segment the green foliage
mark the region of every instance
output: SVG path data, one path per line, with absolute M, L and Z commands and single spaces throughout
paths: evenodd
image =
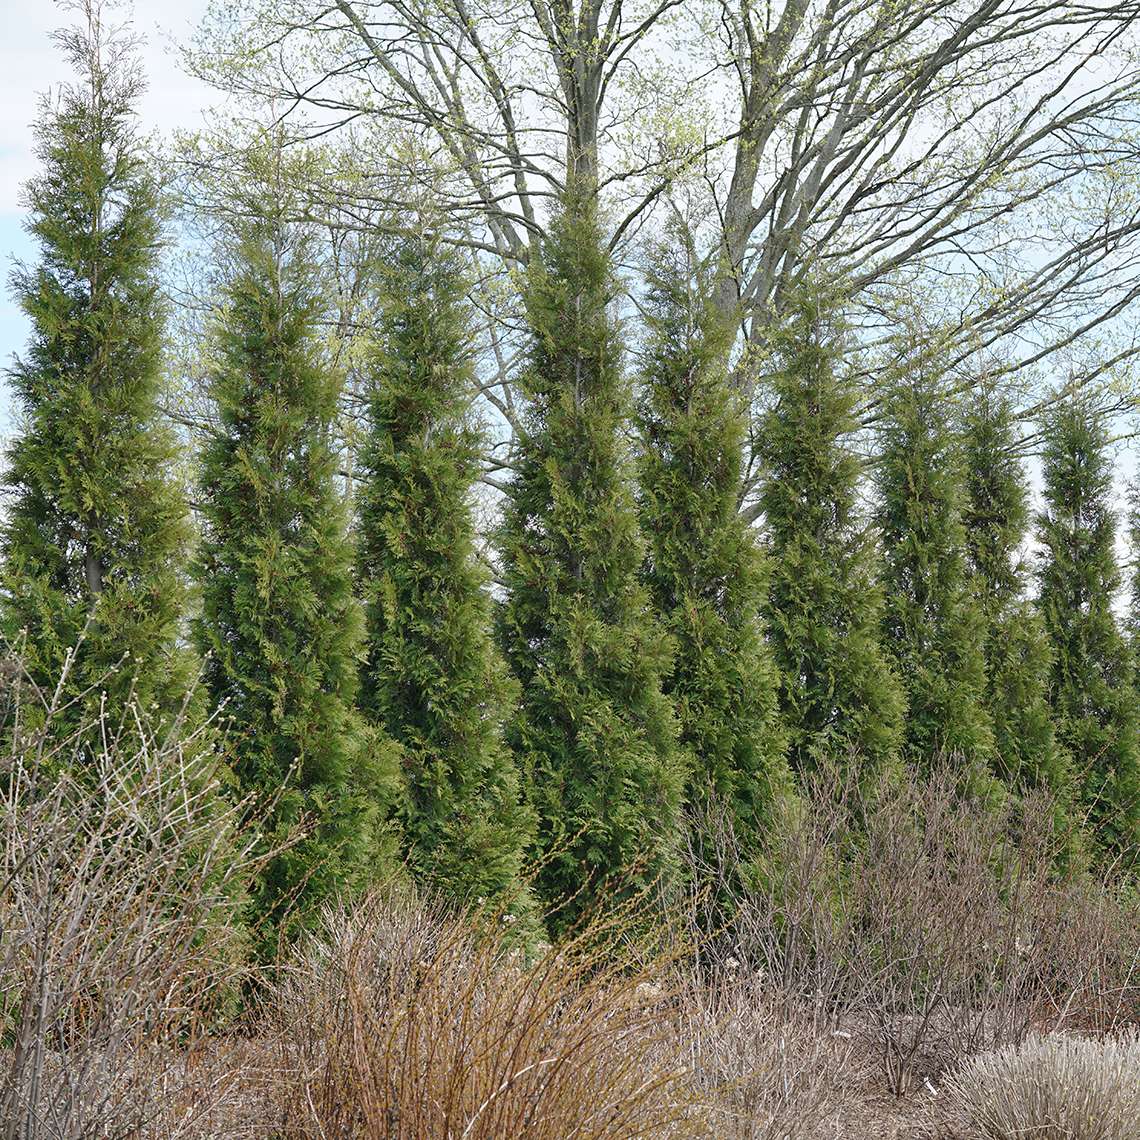
M 1058 737 L 1071 754 L 1075 800 L 1083 807 L 1097 835 L 1124 849 L 1140 839 L 1140 743 L 1132 660 L 1111 608 L 1121 578 L 1115 555 L 1116 521 L 1111 505 L 1112 469 L 1104 417 L 1088 399 L 1072 398 L 1059 403 L 1046 418 L 1043 463 L 1045 506 L 1038 519 L 1038 539 L 1043 549 L 1039 574 L 1039 605 L 1054 652 L 1049 691 Z
M 603 877 L 619 875 L 630 888 L 671 871 L 684 773 L 673 716 L 661 685 L 670 663 L 670 643 L 657 624 L 639 572 L 644 557 L 629 474 L 630 460 L 623 436 L 629 401 L 616 327 L 606 311 L 614 288 L 592 200 L 571 195 L 553 224 L 543 255 L 532 267 L 527 300 L 533 343 L 529 365 L 521 379 L 528 406 L 500 534 L 502 577 L 508 595 L 499 615 L 506 658 L 522 686 L 522 704 L 509 733 L 536 813 L 539 850 L 546 856 L 538 882 L 546 898 L 565 904 L 559 919 L 566 922 L 611 894 Z
M 902 736 L 903 694 L 881 645 L 882 594 L 877 580 L 878 560 L 874 534 L 858 511 L 862 463 L 849 442 L 856 429 L 856 392 L 836 374 L 834 352 L 818 302 L 804 302 L 791 312 L 775 343 L 777 369 L 772 380 L 774 403 L 761 424 L 760 448 L 767 470 L 761 497 L 769 544 L 769 631 L 781 678 L 780 701 L 790 736 L 790 758 L 795 771 L 806 774 L 824 766 L 854 764 L 869 778 L 892 767 Z
M 1022 549 L 1029 522 L 1028 495 L 1022 466 L 1017 456 L 1011 403 L 990 384 L 985 382 L 972 392 L 964 423 L 964 464 L 967 475 L 967 498 L 963 518 L 966 534 L 966 557 L 983 623 L 983 650 L 986 672 L 985 704 L 993 723 L 995 743 L 994 768 L 1011 788 L 1021 790 L 1040 785 L 1062 794 L 1067 784 L 1066 758 L 1056 739 L 1047 693 L 1053 654 L 1039 613 L 1025 597 L 1026 577 Z
M 303 823 L 306 837 L 270 861 L 254 899 L 255 918 L 266 938 L 291 931 L 295 922 L 280 923 L 295 901 L 298 919 L 336 891 L 348 891 L 385 869 L 384 820 L 396 780 L 390 744 L 367 730 L 354 710 L 363 628 L 361 609 L 353 596 L 351 543 L 346 533 L 346 514 L 335 483 L 338 458 L 330 440 L 340 384 L 322 359 L 313 331 L 321 304 L 303 233 L 285 226 L 272 208 L 255 207 L 238 223 L 229 254 L 232 262 L 217 323 L 210 388 L 220 425 L 202 454 L 201 491 L 203 538 L 197 569 L 202 586 L 202 614 L 195 624 L 209 693 L 231 722 L 235 772 L 241 786 L 271 808 L 267 843 L 278 843 Z
M 30 233 L 39 245 L 39 263 L 15 270 L 14 290 L 33 327 L 31 345 L 8 374 L 24 423 L 8 455 L 2 611 L 4 631 L 12 639 L 26 631 L 25 663 L 32 679 L 50 695 L 62 674 L 65 657 L 79 646 L 59 701 L 71 704 L 70 718 L 56 716 L 57 726 L 87 724 L 105 690 L 111 709 L 123 709 L 131 691 L 142 706 L 173 716 L 187 694 L 192 662 L 176 642 L 185 593 L 180 571 L 190 533 L 185 505 L 172 474 L 176 445 L 160 418 L 162 311 L 155 274 L 160 228 L 158 193 L 134 134 L 132 106 L 142 86 L 133 59 L 113 42 L 100 41 L 97 29 L 66 34 L 62 40 L 81 80 L 44 108 L 37 128 L 43 172 L 26 187 Z
M 985 664 L 981 646 L 984 629 L 981 610 L 974 599 L 965 554 L 966 537 L 962 519 L 965 486 L 961 452 L 947 424 L 952 409 L 927 377 L 916 375 L 897 383 L 887 397 L 877 476 L 886 599 L 884 635 L 906 692 L 908 712 L 904 745 L 905 759 L 921 768 L 945 761 L 959 767 L 967 787 L 983 790 L 982 766 L 991 762 L 994 746 L 993 730 L 985 705 Z
M 1128 573 L 1127 584 L 1128 606 L 1125 629 L 1133 659 L 1134 680 L 1140 682 L 1140 597 L 1140 480 L 1135 479 L 1128 484 L 1126 495 L 1126 532 L 1128 551 Z
M 652 270 L 647 310 L 648 336 L 642 367 L 644 394 L 640 409 L 640 521 L 648 546 L 645 576 L 652 599 L 677 648 L 665 688 L 675 705 L 681 743 L 692 753 L 691 799 L 711 792 L 731 808 L 735 833 L 746 847 L 762 840 L 772 802 L 789 794 L 790 785 L 777 700 L 778 679 L 760 616 L 766 592 L 763 557 L 738 509 L 747 411 L 740 395 L 730 385 L 726 363 L 733 333 L 711 306 L 706 281 L 692 272 L 692 257 L 665 253 Z
M 487 576 L 477 563 L 471 497 L 480 462 L 480 434 L 467 420 L 475 382 L 463 280 L 455 257 L 427 238 L 411 237 L 401 243 L 383 279 L 382 316 L 370 371 L 369 432 L 362 455 L 359 494 L 358 574 L 366 606 L 367 657 L 362 676 L 362 707 L 400 746 L 405 788 L 401 814 L 415 872 L 456 899 L 511 897 L 521 903 L 520 862 L 528 828 L 513 761 L 502 740 L 503 721 L 516 696 L 492 640 Z

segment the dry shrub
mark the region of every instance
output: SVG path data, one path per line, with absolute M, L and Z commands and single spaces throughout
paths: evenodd
M 134 706 L 69 734 L 60 727 L 64 712 L 29 686 L 10 700 L 0 764 L 0 1139 L 27 1140 L 137 1135 L 178 1136 L 183 1130 L 174 1107 L 192 1099 L 181 1094 L 191 1077 L 186 1059 L 196 1040 L 231 1008 L 236 990 L 235 914 L 254 861 L 237 831 L 242 807 L 225 804 L 218 790 L 207 729 L 183 733 L 184 724 L 165 727 L 160 737 Z M 238 1075 L 228 1071 L 194 1087 L 193 1108 L 199 1114 L 233 1085 Z M 8 676 L 19 675 L 20 663 L 8 661 Z M 37 702 L 29 728 L 26 702 Z
M 329 914 L 324 936 L 309 941 L 291 963 L 270 1000 L 267 1016 L 282 1054 L 283 1135 L 290 1137 L 352 1136 L 374 1140 L 422 1140 L 430 1136 L 459 1140 L 590 1140 L 693 1135 L 697 1129 L 671 1031 L 668 997 L 658 971 L 639 967 L 606 936 L 619 928 L 593 929 L 530 962 L 504 945 L 500 930 L 482 928 L 389 891 L 352 912 Z
M 1131 1023 L 1140 1023 L 1140 893 L 1121 875 L 1070 874 L 1055 882 L 1046 899 L 1035 936 L 1035 957 L 1040 966 L 1035 1023 L 1038 1027 L 1064 1027 L 1103 1032 Z
M 974 1058 L 949 1080 L 948 1089 L 972 1128 L 988 1140 L 1128 1140 L 1140 1138 L 1140 1035 L 1134 1031 L 1102 1040 L 1064 1035 L 1032 1036 L 1023 1043 Z
M 898 1096 L 935 1079 L 964 1057 L 1022 1040 L 1033 1029 L 1073 1023 L 1119 1024 L 1135 1012 L 1140 994 L 1140 930 L 1135 903 L 1112 875 L 1060 870 L 1070 837 L 1057 833 L 1054 807 L 1042 797 L 999 811 L 961 797 L 952 773 L 910 779 L 874 795 L 830 778 L 810 784 L 799 803 L 776 828 L 763 866 L 749 888 L 739 893 L 731 920 L 721 929 L 694 903 L 689 919 L 698 929 L 717 930 L 704 949 L 706 974 L 718 971 L 731 956 L 782 1006 L 799 1009 L 818 1026 L 846 1032 L 877 1053 L 889 1088 Z M 700 832 L 715 839 L 689 855 L 695 881 L 714 884 L 710 896 L 719 899 L 735 877 L 738 849 L 723 816 L 702 820 Z
M 818 1135 L 826 1121 L 836 1119 L 850 1099 L 852 1059 L 850 1038 L 821 1026 L 802 1011 L 782 1004 L 752 977 L 731 966 L 723 975 L 707 979 L 690 975 L 679 997 L 678 1039 L 711 1136 L 731 1140 L 804 1140 Z

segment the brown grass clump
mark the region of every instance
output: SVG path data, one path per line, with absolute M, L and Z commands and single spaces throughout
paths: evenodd
M 970 1125 L 986 1140 L 1126 1140 L 1140 1138 L 1140 1034 L 1134 1031 L 1101 1040 L 1067 1035 L 1031 1036 L 1022 1044 L 977 1057 L 966 1063 L 947 1085 Z
M 354 1136 L 369 1140 L 423 1140 L 434 1136 L 461 1140 L 620 1140 L 624 1138 L 699 1135 L 682 1065 L 678 1061 L 660 973 L 640 967 L 597 928 L 527 963 L 520 952 L 505 947 L 500 931 L 477 929 L 459 917 L 421 907 L 409 898 L 388 894 L 352 911 L 329 914 L 325 933 L 302 948 L 271 997 L 267 1018 L 281 1054 L 283 1134 L 292 1137 Z

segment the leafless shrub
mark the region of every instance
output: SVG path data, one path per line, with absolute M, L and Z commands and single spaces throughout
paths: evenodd
M 29 688 L 13 699 L 11 685 L 0 765 L 0 1138 L 14 1140 L 141 1135 L 177 1136 L 193 1131 L 185 1124 L 235 1083 L 237 1072 L 216 1073 L 207 1083 L 191 1072 L 195 1042 L 232 1008 L 239 955 L 236 915 L 253 862 L 249 841 L 240 835 L 241 805 L 228 805 L 219 793 L 208 727 L 164 726 L 160 736 L 142 711 L 132 706 L 67 733 L 61 709 Z M 19 662 L 7 661 L 8 680 L 20 674 Z M 28 720 L 24 700 L 40 702 Z M 191 1102 L 192 1111 L 180 1116 L 177 1106 Z
M 710 979 L 689 975 L 678 1001 L 678 1036 L 711 1136 L 731 1140 L 802 1140 L 819 1135 L 824 1122 L 837 1117 L 849 1099 L 853 1059 L 849 1036 L 822 1028 L 808 1015 L 777 1000 L 753 977 L 730 965 L 724 974 Z
M 987 1140 L 1120 1140 L 1135 1140 L 1140 1134 L 1140 1036 L 1134 1031 L 1103 1039 L 1061 1035 L 1032 1036 L 1023 1043 L 979 1056 L 966 1063 L 948 1082 L 948 1089 L 971 1125 Z
M 305 944 L 272 996 L 268 1017 L 281 1051 L 283 1134 L 292 1137 L 354 1136 L 374 1140 L 410 1140 L 449 1136 L 466 1140 L 578 1140 L 695 1135 L 699 1129 L 677 1053 L 661 974 L 639 966 L 594 929 L 528 962 L 496 933 L 389 892 L 352 913 L 330 913 L 324 935 Z
M 705 941 L 703 969 L 715 976 L 730 956 L 766 986 L 770 1001 L 809 1017 L 820 1032 L 848 1032 L 877 1051 L 889 1087 L 897 1096 L 935 1078 L 965 1056 L 1022 1040 L 1031 1029 L 1087 1021 L 1109 1026 L 1124 1020 L 1140 998 L 1140 944 L 1135 907 L 1109 877 L 1058 869 L 1068 837 L 1058 834 L 1053 807 L 1043 798 L 1031 798 L 1016 810 L 987 808 L 963 798 L 949 772 L 870 794 L 833 778 L 817 780 L 776 828 L 762 867 L 741 896 L 730 924 Z M 702 834 L 715 836 L 691 862 L 695 881 L 714 884 L 712 895 L 722 892 L 739 852 L 726 822 L 716 817 L 700 821 Z M 709 917 L 692 901 L 690 921 L 707 931 Z

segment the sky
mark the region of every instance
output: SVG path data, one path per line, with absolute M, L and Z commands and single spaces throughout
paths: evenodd
M 27 323 L 12 299 L 7 283 L 14 260 L 31 260 L 35 251 L 24 230 L 19 188 L 37 169 L 33 128 L 39 96 L 69 79 L 69 70 L 50 34 L 72 20 L 58 0 L 0 0 L 0 249 L 0 369 L 8 368 L 13 353 L 22 349 L 27 337 Z M 144 39 L 141 60 L 148 78 L 148 89 L 139 105 L 140 127 L 145 132 L 167 132 L 177 128 L 192 129 L 200 123 L 203 110 L 217 98 L 210 89 L 182 72 L 174 44 L 186 40 L 204 13 L 208 0 L 134 0 L 133 5 L 123 3 L 113 15 L 117 23 L 133 12 L 133 31 Z M 0 436 L 10 431 L 11 411 L 6 384 L 0 378 Z

